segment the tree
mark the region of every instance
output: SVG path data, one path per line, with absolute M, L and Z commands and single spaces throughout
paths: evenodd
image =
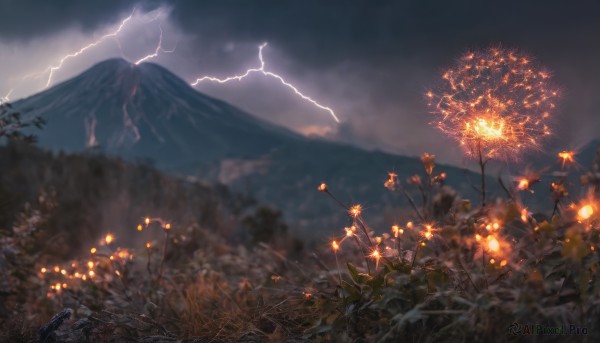
M 0 105 L 0 141 L 5 137 L 11 141 L 23 141 L 29 143 L 33 143 L 36 139 L 34 135 L 26 133 L 23 133 L 23 129 L 30 127 L 41 129 L 45 123 L 43 119 L 39 117 L 34 117 L 30 119 L 22 119 L 21 113 L 13 110 L 11 105 L 7 103 Z

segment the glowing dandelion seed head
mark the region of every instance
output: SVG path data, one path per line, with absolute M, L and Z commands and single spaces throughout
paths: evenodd
M 490 48 L 467 53 L 460 58 L 455 66 L 444 73 L 439 88 L 425 93 L 428 103 L 435 118 L 432 124 L 451 137 L 459 142 L 466 154 L 473 157 L 478 156 L 480 150 L 483 157 L 509 160 L 518 158 L 523 151 L 539 148 L 540 140 L 551 133 L 548 124 L 558 93 L 551 85 L 549 73 L 534 67 L 529 59 L 514 51 L 497 48 Z

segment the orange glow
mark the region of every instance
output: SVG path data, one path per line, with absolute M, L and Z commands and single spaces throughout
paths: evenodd
M 378 250 L 374 250 L 371 254 L 370 256 L 373 258 L 377 259 L 381 258 L 381 255 L 379 251 Z
M 56 265 L 53 269 L 55 273 L 56 271 L 56 273 L 60 272 L 60 268 L 57 266 Z
M 526 207 L 521 210 L 521 220 L 526 223 L 528 222 L 528 219 L 529 213 Z
M 350 207 L 349 211 L 348 211 L 351 216 L 355 218 L 359 217 L 361 214 L 362 210 L 362 206 L 357 204 L 358 205 L 352 205 L 354 206 Z
M 94 263 L 93 261 L 89 261 L 87 264 L 88 268 L 92 269 L 94 267 Z
M 423 237 L 428 240 L 432 238 L 433 237 L 433 233 L 435 230 L 432 225 L 428 224 L 426 224 L 425 227 L 426 230 L 422 234 Z
M 89 277 L 92 278 L 95 276 L 95 272 L 91 270 L 88 272 Z
M 394 190 L 397 185 L 397 174 L 392 172 L 389 172 L 388 175 L 388 180 L 384 183 L 384 187 L 385 187 L 391 190 Z
M 324 183 L 322 183 L 317 187 L 318 191 L 325 192 L 327 189 L 327 185 Z
M 171 229 L 171 225 L 172 224 L 168 223 L 165 225 L 165 229 L 168 230 L 170 230 Z
M 522 178 L 520 179 L 519 179 L 517 187 L 520 190 L 527 190 L 525 189 L 529 188 L 529 182 L 526 178 Z
M 335 253 L 336 252 L 340 249 L 340 248 L 338 243 L 334 240 L 333 242 L 332 240 L 331 246 Z
M 356 229 L 353 225 L 352 227 L 346 227 L 345 229 L 346 233 L 346 237 L 351 237 L 353 236 Z
M 558 153 L 558 156 L 561 160 L 562 158 L 562 167 L 564 167 L 566 163 L 573 164 L 574 162 L 575 151 L 562 151 Z
M 526 150 L 539 148 L 540 139 L 551 134 L 548 125 L 550 114 L 555 108 L 555 100 L 557 93 L 549 83 L 550 73 L 534 68 L 528 59 L 518 56 L 518 52 L 497 48 L 488 49 L 470 52 L 462 56 L 454 67 L 443 74 L 442 83 L 438 89 L 426 92 L 426 98 L 435 118 L 432 124 L 449 136 L 459 142 L 466 154 L 471 157 L 478 157 L 480 151 L 484 158 L 518 159 L 520 154 Z
M 114 239 L 114 236 L 111 234 L 107 234 L 104 239 L 106 244 L 108 245 L 112 243 Z
M 151 218 L 147 217 L 145 219 L 145 224 L 148 225 L 150 224 L 150 219 Z
M 397 238 L 404 233 L 404 230 L 397 225 L 393 225 L 392 228 L 392 233 L 393 233 L 395 238 Z
M 138 232 L 139 231 L 142 231 L 143 229 L 143 227 L 140 223 L 137 227 Z
M 146 248 L 150 249 L 151 247 L 151 243 L 150 242 L 146 242 Z
M 93 246 L 90 250 L 91 254 L 95 254 L 97 251 L 98 250 L 94 247 Z
M 579 209 L 577 213 L 579 220 L 586 220 L 590 218 L 594 213 L 594 209 L 591 204 L 586 204 Z
M 488 236 L 487 239 L 487 246 L 490 251 L 494 253 L 498 252 L 500 249 L 500 245 L 499 241 L 496 238 L 492 236 Z
M 379 250 L 375 248 L 369 256 L 374 259 L 376 260 L 376 268 L 378 268 L 378 264 L 381 257 L 381 254 Z

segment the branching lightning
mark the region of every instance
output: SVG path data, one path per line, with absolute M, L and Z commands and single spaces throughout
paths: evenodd
M 158 56 L 160 52 L 168 53 L 172 53 L 176 50 L 176 45 L 173 49 L 169 50 L 165 50 L 162 48 L 163 32 L 161 25 L 159 25 L 159 29 L 160 33 L 158 42 L 155 50 L 154 53 L 145 56 L 134 62 L 135 65 L 139 65 L 141 63 L 156 57 Z
M 130 15 L 123 19 L 121 22 L 113 31 L 102 36 L 93 42 L 86 45 L 78 50 L 63 56 L 55 65 L 51 65 L 44 71 L 39 73 L 27 75 L 23 79 L 29 78 L 35 76 L 47 75 L 47 77 L 44 89 L 48 88 L 52 83 L 55 72 L 61 69 L 68 60 L 83 54 L 88 50 L 97 46 L 109 39 L 114 39 L 120 50 L 121 46 L 118 36 L 129 25 L 135 14 L 136 10 L 135 7 Z M 163 36 L 163 31 L 161 26 L 159 25 L 160 34 L 158 43 L 154 53 L 148 55 L 135 61 L 134 64 L 138 65 L 143 62 L 156 57 L 162 52 L 169 53 L 174 52 L 175 48 L 171 50 L 165 50 L 162 48 Z M 160 10 L 157 15 L 143 22 L 144 23 L 154 22 L 160 18 L 164 12 Z
M 62 57 L 57 65 L 51 66 L 43 73 L 48 73 L 48 76 L 46 84 L 44 88 L 48 88 L 50 86 L 55 71 L 59 70 L 68 59 L 75 57 L 82 54 L 87 50 L 96 46 L 102 43 L 106 40 L 110 38 L 116 38 L 119 33 L 124 29 L 126 25 L 132 18 L 135 12 L 135 7 L 131 14 L 122 21 L 116 30 L 101 37 L 97 40 L 83 47 L 77 51 L 66 55 Z
M 264 43 L 259 46 L 259 54 L 260 68 L 252 68 L 247 70 L 242 74 L 221 79 L 213 76 L 204 76 L 195 80 L 191 85 L 196 86 L 200 83 L 206 81 L 225 83 L 232 81 L 240 81 L 252 74 L 259 73 L 265 76 L 273 78 L 279 81 L 283 85 L 289 88 L 297 95 L 304 100 L 305 100 L 317 107 L 328 112 L 338 124 L 340 122 L 334 111 L 329 107 L 320 104 L 316 101 L 300 92 L 295 86 L 288 82 L 281 76 L 265 69 L 265 63 L 262 52 L 268 43 Z

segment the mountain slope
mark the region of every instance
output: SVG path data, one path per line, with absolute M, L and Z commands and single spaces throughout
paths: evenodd
M 39 115 L 49 123 L 39 135 L 40 145 L 56 150 L 77 151 L 93 148 L 130 159 L 150 158 L 162 169 L 211 181 L 218 181 L 232 185 L 236 190 L 247 191 L 262 201 L 282 209 L 292 225 L 315 231 L 337 228 L 345 223 L 344 213 L 329 199 L 315 190 L 320 181 L 327 181 L 344 201 L 361 202 L 367 205 L 367 213 L 373 213 L 377 223 L 384 223 L 384 209 L 393 205 L 406 207 L 404 200 L 394 198 L 383 186 L 388 171 L 396 171 L 401 181 L 422 170 L 419 159 L 363 150 L 351 146 L 307 138 L 256 118 L 224 102 L 199 93 L 169 71 L 155 64 L 134 65 L 122 60 L 108 60 L 93 67 L 76 77 L 41 93 L 15 103 L 14 107 L 28 115 Z M 448 175 L 448 184 L 475 198 L 469 180 L 477 181 L 478 175 L 453 167 L 442 167 Z M 397 220 L 403 217 L 394 212 Z
M 300 138 L 291 132 L 267 123 L 249 115 L 219 100 L 202 95 L 191 88 L 182 80 L 156 64 L 133 65 L 121 59 L 112 59 L 100 63 L 76 77 L 39 94 L 15 103 L 15 107 L 28 114 L 41 116 L 49 122 L 44 131 L 39 134 L 40 144 L 54 149 L 75 150 L 97 146 L 107 152 L 127 156 L 150 157 L 162 166 L 177 169 L 199 162 L 210 162 L 228 155 L 250 157 L 255 156 L 284 141 L 292 141 Z

